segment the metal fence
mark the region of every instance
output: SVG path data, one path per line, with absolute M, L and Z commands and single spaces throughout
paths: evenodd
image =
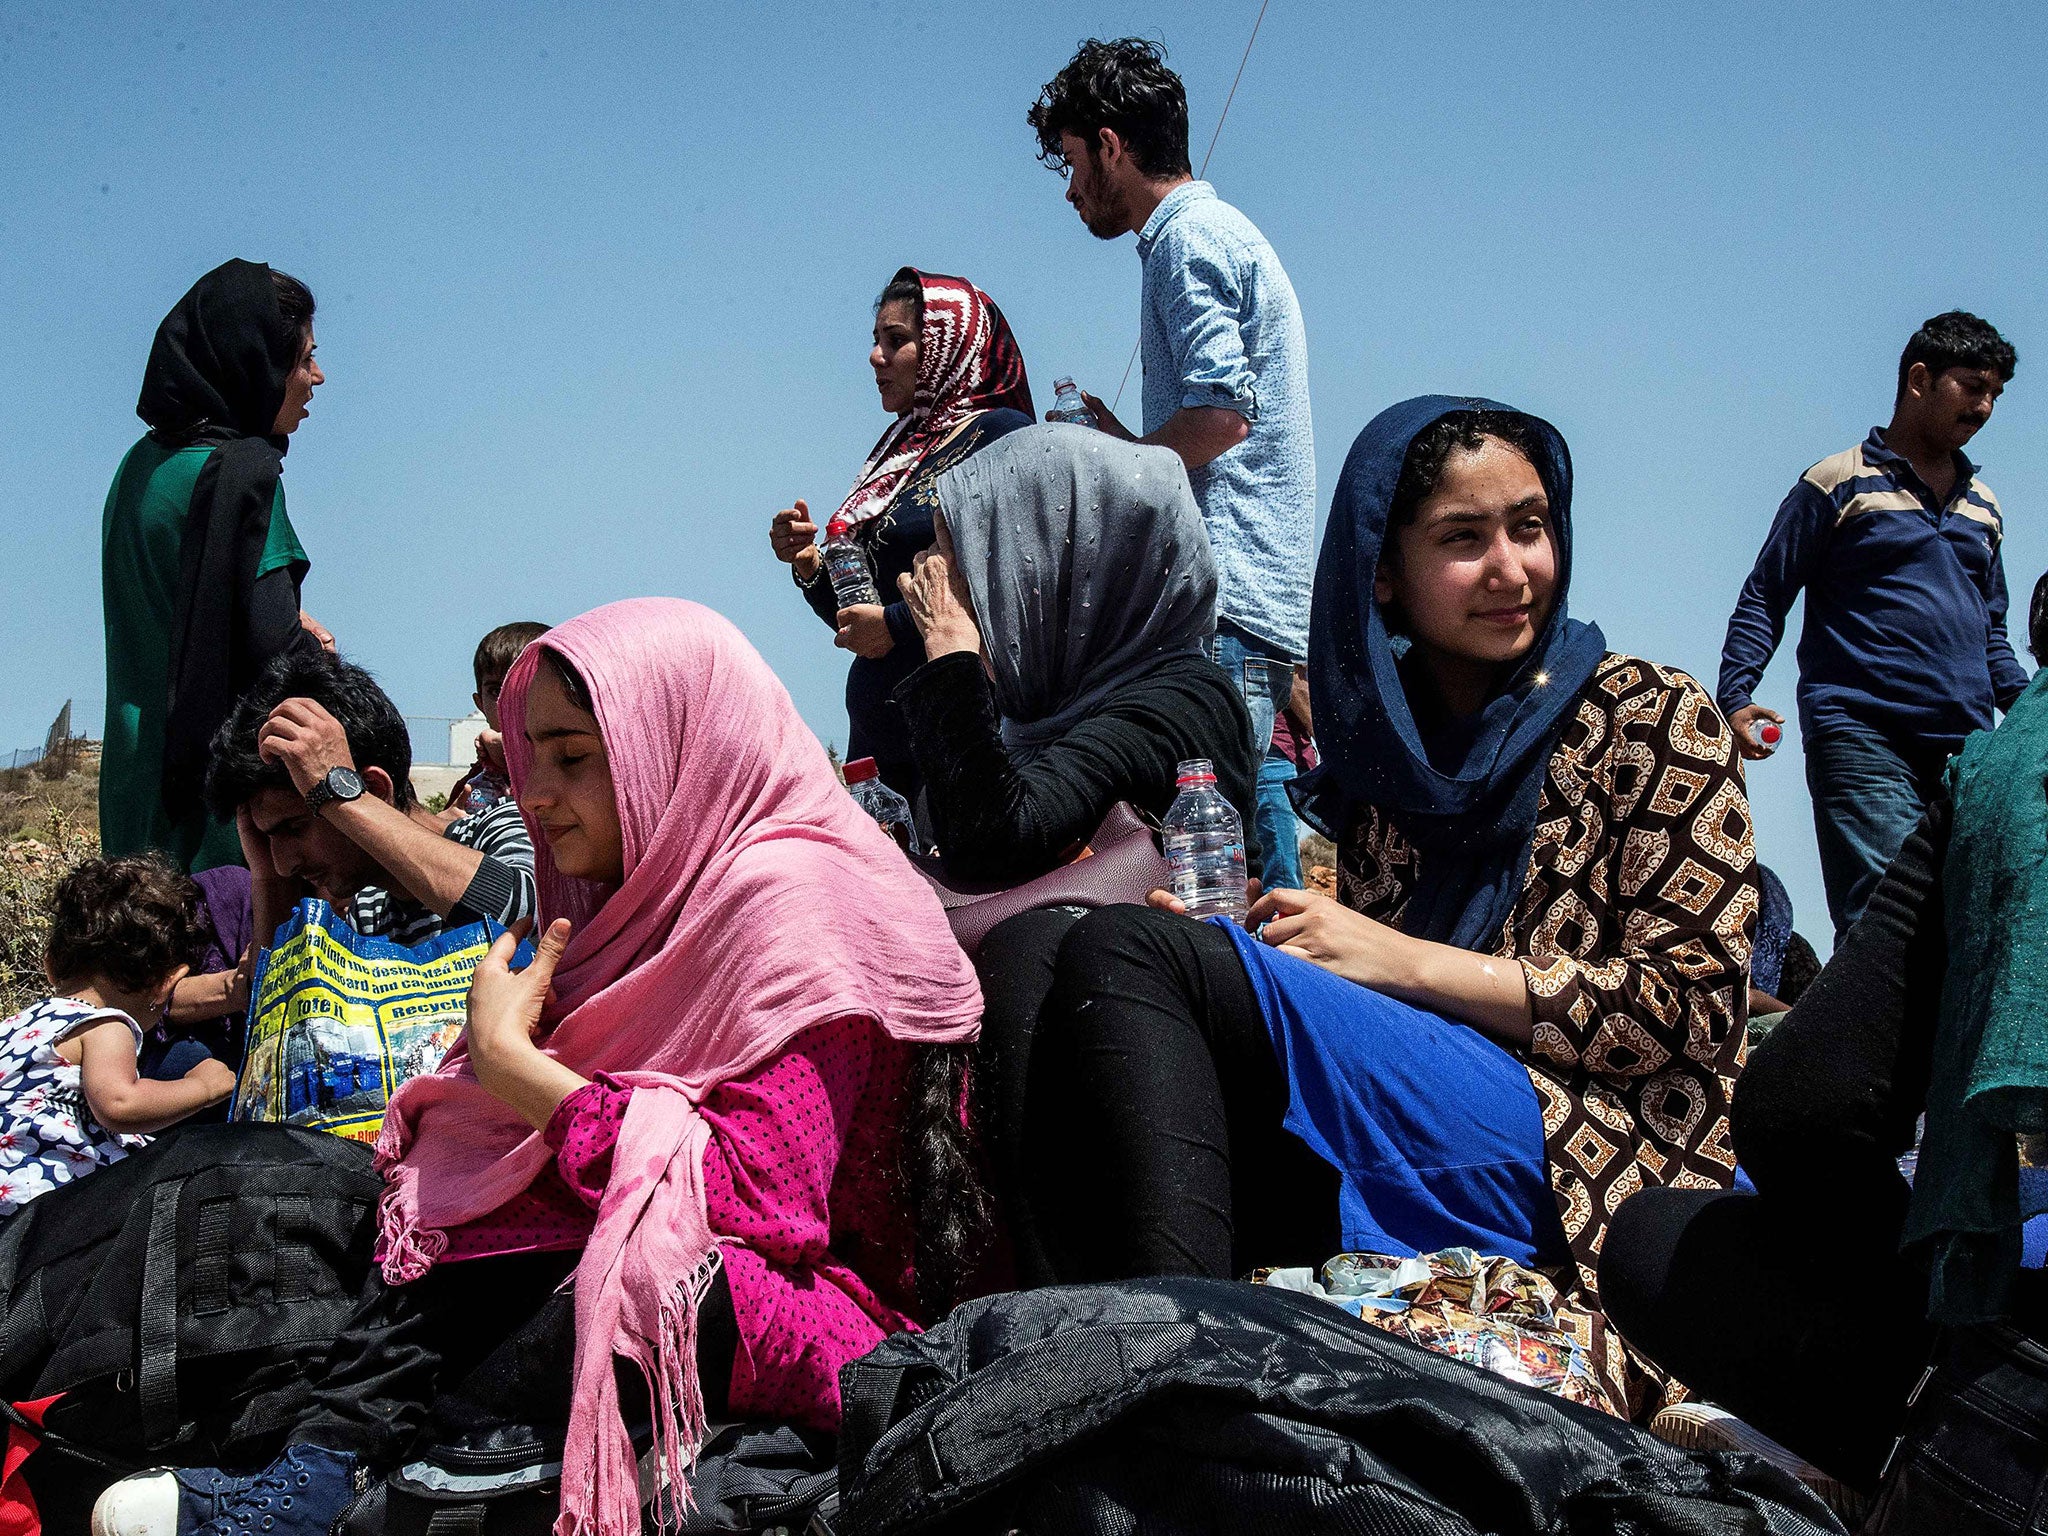
M 450 763 L 450 727 L 467 716 L 448 717 L 408 714 L 404 718 L 410 738 L 414 763 L 423 766 L 440 766 Z
M 22 770 L 47 765 L 45 770 L 55 776 L 70 771 L 86 762 L 99 743 L 88 738 L 74 738 L 54 749 L 44 747 L 24 748 L 0 755 L 0 771 Z

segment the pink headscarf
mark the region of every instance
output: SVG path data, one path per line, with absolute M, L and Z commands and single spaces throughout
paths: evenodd
M 543 1021 L 542 1049 L 586 1078 L 606 1071 L 633 1087 L 591 1239 L 577 1268 L 574 1390 L 562 1481 L 560 1536 L 628 1536 L 639 1529 L 636 1465 L 618 1402 L 613 1356 L 632 1359 L 649 1379 L 658 1454 L 677 1491 L 705 1431 L 694 1357 L 696 1308 L 719 1263 L 700 1176 L 708 1129 L 697 1107 L 715 1086 L 770 1062 L 805 1027 L 850 1015 L 872 1018 L 895 1040 L 933 1044 L 973 1039 L 981 1012 L 980 989 L 932 891 L 845 792 L 780 682 L 733 624 L 706 608 L 676 599 L 639 599 L 606 605 L 556 628 L 523 652 L 503 685 L 506 751 L 514 789 L 522 787 L 534 754 L 520 727 L 542 648 L 561 654 L 587 683 L 608 753 L 623 837 L 625 881 L 615 892 L 560 873 L 533 822 L 541 916 L 575 921 Z M 460 1043 L 437 1073 L 408 1082 L 392 1098 L 377 1151 L 387 1179 L 378 1252 L 387 1280 L 400 1284 L 423 1275 L 445 1247 L 447 1230 L 490 1213 L 528 1186 L 551 1159 L 541 1136 L 478 1085 Z

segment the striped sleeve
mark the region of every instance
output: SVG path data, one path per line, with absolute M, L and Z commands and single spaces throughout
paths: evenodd
M 484 811 L 451 824 L 445 835 L 480 852 L 484 857 L 456 910 L 468 916 L 490 918 L 508 927 L 535 914 L 536 900 L 533 848 L 528 830 L 516 802 L 508 799 Z

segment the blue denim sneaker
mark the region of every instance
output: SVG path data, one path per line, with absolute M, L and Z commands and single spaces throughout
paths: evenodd
M 156 1470 L 122 1478 L 106 1488 L 94 1505 L 90 1523 L 91 1536 L 191 1536 L 217 1518 L 232 1500 L 251 1486 L 254 1476 L 235 1476 L 214 1468 Z
M 316 1445 L 298 1444 L 288 1446 L 284 1453 L 238 1494 L 228 1499 L 212 1522 L 198 1529 L 198 1536 L 329 1536 L 330 1528 L 357 1493 L 358 1458 L 354 1453 L 333 1451 Z

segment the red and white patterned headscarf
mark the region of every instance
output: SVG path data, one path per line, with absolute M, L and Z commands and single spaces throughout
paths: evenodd
M 1009 408 L 1035 415 L 1022 354 L 1000 309 L 983 291 L 961 278 L 923 272 L 905 266 L 895 276 L 912 278 L 922 287 L 923 309 L 919 364 L 912 406 L 885 431 L 870 453 L 853 488 L 834 516 L 856 524 L 885 512 L 925 455 L 963 422 L 986 409 Z

